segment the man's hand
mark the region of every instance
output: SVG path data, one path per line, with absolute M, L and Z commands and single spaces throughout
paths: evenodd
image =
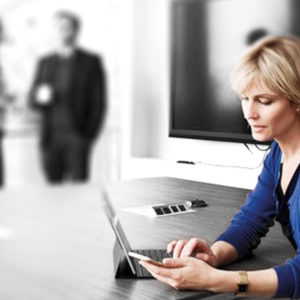
M 36 91 L 35 98 L 37 103 L 42 105 L 46 105 L 51 103 L 53 99 L 53 91 L 52 87 L 48 84 L 43 84 L 39 86 L 38 87 Z
M 196 238 L 193 238 L 189 240 L 184 240 L 174 241 L 170 242 L 167 247 L 167 252 L 169 253 L 173 252 L 173 257 L 174 259 L 187 257 L 192 256 L 193 256 L 204 261 L 210 265 L 214 267 L 216 267 L 217 263 L 217 259 L 212 250 L 210 246 L 205 240 Z

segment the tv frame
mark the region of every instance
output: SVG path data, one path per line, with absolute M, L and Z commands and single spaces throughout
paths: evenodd
M 176 70 L 175 47 L 175 40 L 174 23 L 175 21 L 173 17 L 175 6 L 184 2 L 185 5 L 192 2 L 192 4 L 196 0 L 174 0 L 171 4 L 170 32 L 170 47 L 169 51 L 170 55 L 170 94 L 169 127 L 169 137 L 181 138 L 194 139 L 216 141 L 228 142 L 243 143 L 253 144 L 270 145 L 273 141 L 264 141 L 264 142 L 253 139 L 251 133 L 247 134 L 242 133 L 226 132 L 209 131 L 201 130 L 175 129 L 173 122 L 174 122 L 175 108 L 174 98 L 175 98 L 173 86 L 176 86 Z M 197 0 L 200 1 L 209 1 L 207 0 Z

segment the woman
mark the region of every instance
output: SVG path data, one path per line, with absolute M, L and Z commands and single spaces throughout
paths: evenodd
M 204 240 L 195 238 L 188 241 L 184 240 L 170 242 L 167 248 L 168 252 L 173 252 L 173 258 L 164 260 L 164 266 L 160 267 L 147 262 L 140 262 L 155 278 L 178 289 L 204 289 L 216 292 L 237 292 L 252 295 L 283 297 L 300 297 L 300 220 L 300 200 L 298 196 L 300 191 L 300 40 L 294 37 L 267 37 L 256 42 L 242 57 L 231 73 L 232 86 L 239 93 L 244 116 L 251 127 L 253 138 L 258 141 L 265 141 L 274 140 L 271 149 L 264 162 L 264 166 L 254 190 L 247 197 L 246 202 L 234 217 L 228 229 L 210 246 Z M 294 258 L 290 259 L 283 265 L 264 270 L 245 272 L 218 270 L 219 266 L 227 264 L 244 257 L 259 245 L 261 237 L 265 236 L 269 227 L 274 224 L 274 219 L 280 223 L 284 233 L 298 253 Z M 192 258 L 191 253 L 197 254 Z

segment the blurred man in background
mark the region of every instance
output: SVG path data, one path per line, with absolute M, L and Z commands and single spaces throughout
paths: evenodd
M 46 56 L 39 61 L 34 81 L 30 93 L 30 101 L 33 107 L 39 110 L 42 116 L 41 133 L 41 148 L 43 165 L 46 177 L 50 183 L 59 183 L 68 178 L 74 181 L 86 181 L 89 177 L 89 162 L 91 147 L 103 123 L 106 108 L 105 77 L 101 59 L 97 56 L 77 47 L 77 39 L 80 28 L 80 21 L 77 16 L 69 12 L 62 11 L 55 14 L 55 24 L 59 41 L 59 46 L 56 52 Z
M 4 114 L 5 105 L 4 96 L 4 82 L 3 77 L 1 63 L 0 65 L 0 189 L 3 185 L 3 162 L 2 143 L 3 132 Z M 3 29 L 1 19 L 0 21 L 0 44 L 1 46 L 3 35 Z
M 1 63 L 1 58 L 0 60 L 0 187 L 1 189 L 4 185 L 5 178 L 4 162 L 2 144 L 3 138 L 5 131 L 5 118 L 8 107 L 13 103 L 14 97 L 8 93 L 7 88 L 7 86 L 4 74 L 3 67 Z M 5 39 L 4 34 L 4 30 L 2 21 L 0 19 L 0 47 L 3 44 Z

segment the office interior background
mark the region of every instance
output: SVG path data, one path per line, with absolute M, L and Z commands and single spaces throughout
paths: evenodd
M 108 96 L 109 108 L 104 130 L 94 148 L 91 164 L 92 168 L 91 184 L 98 184 L 102 181 L 147 177 L 169 176 L 244 188 L 253 188 L 261 168 L 264 152 L 249 144 L 250 151 L 241 143 L 223 142 L 169 137 L 171 60 L 170 41 L 170 12 L 171 0 L 54 0 L 50 2 L 39 0 L 2 0 L 0 4 L 1 17 L 3 21 L 6 39 L 1 48 L 1 61 L 5 74 L 8 88 L 15 97 L 15 103 L 8 109 L 5 124 L 6 134 L 3 141 L 5 166 L 5 186 L 9 187 L 45 185 L 41 171 L 38 150 L 37 116 L 26 107 L 26 95 L 31 82 L 37 58 L 49 50 L 52 44 L 53 34 L 51 30 L 53 13 L 59 9 L 65 9 L 75 12 L 81 17 L 83 26 L 80 37 L 80 44 L 102 55 L 108 79 Z M 177 164 L 178 159 L 199 162 L 194 165 L 188 164 Z M 212 20 L 217 20 L 222 11 L 213 11 Z M 279 15 L 283 7 L 274 7 L 273 16 Z M 215 30 L 214 34 L 223 35 Z M 268 5 L 268 1 L 263 2 Z

